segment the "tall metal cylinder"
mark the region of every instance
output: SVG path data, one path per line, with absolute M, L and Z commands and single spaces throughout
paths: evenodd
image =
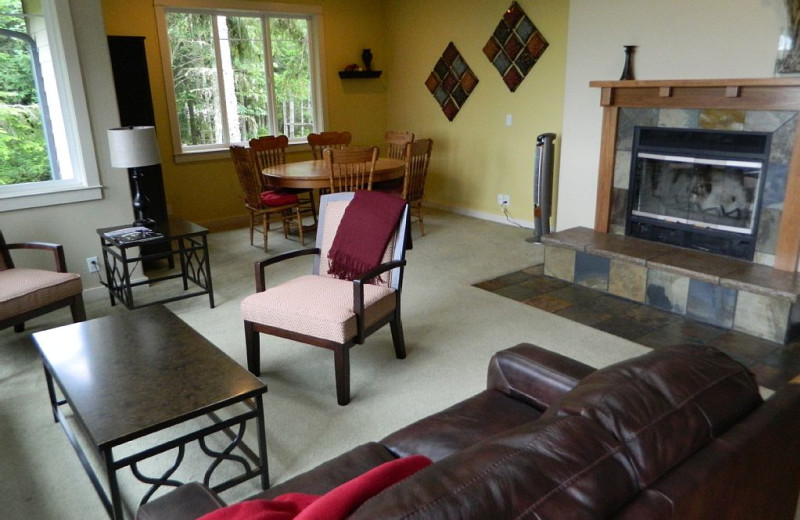
M 556 137 L 555 133 L 545 133 L 537 136 L 534 170 L 534 184 L 533 188 L 534 208 L 534 229 L 533 242 L 540 242 L 542 235 L 550 233 L 549 221 L 551 214 L 554 159 L 554 149 L 553 142 Z

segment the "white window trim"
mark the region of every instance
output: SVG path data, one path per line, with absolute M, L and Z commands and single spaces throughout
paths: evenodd
M 43 0 L 42 4 L 49 33 L 54 40 L 51 44 L 51 51 L 54 55 L 54 68 L 58 83 L 67 87 L 59 91 L 61 106 L 68 137 L 74 181 L 48 181 L 15 186 L 0 191 L 0 212 L 102 199 L 102 193 L 84 86 L 81 74 L 80 63 L 69 4 L 58 0 Z
M 215 147 L 207 150 L 182 151 L 173 77 L 165 11 L 170 8 L 178 8 L 200 11 L 230 11 L 235 13 L 270 14 L 280 14 L 285 13 L 310 15 L 309 45 L 311 56 L 312 77 L 311 94 L 316 103 L 314 116 L 319 128 L 325 128 L 327 109 L 326 97 L 327 87 L 325 76 L 325 60 L 322 43 L 324 39 L 322 13 L 322 7 L 313 5 L 273 3 L 257 3 L 240 0 L 153 0 L 165 86 L 171 138 L 173 147 L 173 158 L 176 163 L 181 163 L 205 160 L 216 160 L 229 158 L 228 148 Z M 307 144 L 303 142 L 297 145 L 307 149 Z

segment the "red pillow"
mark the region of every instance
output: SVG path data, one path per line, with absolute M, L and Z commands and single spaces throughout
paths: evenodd
M 274 207 L 287 205 L 297 203 L 298 199 L 297 195 L 280 191 L 268 190 L 260 194 L 261 200 L 265 205 Z
M 321 496 L 293 493 L 283 494 L 271 500 L 252 500 L 242 502 L 218 509 L 203 516 L 199 520 L 343 520 L 369 498 L 431 464 L 431 460 L 421 455 L 413 455 L 386 462 L 343 484 Z

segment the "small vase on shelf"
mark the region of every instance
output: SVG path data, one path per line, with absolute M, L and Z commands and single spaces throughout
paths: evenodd
M 634 80 L 633 65 L 632 56 L 638 46 L 630 45 L 624 46 L 625 52 L 625 60 L 623 70 L 621 75 L 620 80 Z
M 373 70 L 371 68 L 371 64 L 373 56 L 372 57 L 371 49 L 364 49 L 363 48 L 361 57 L 365 67 L 365 70 L 369 71 Z

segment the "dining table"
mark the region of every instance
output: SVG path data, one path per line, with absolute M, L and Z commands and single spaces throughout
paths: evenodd
M 320 159 L 286 163 L 267 167 L 262 170 L 262 174 L 268 178 L 267 185 L 287 188 L 304 188 L 309 189 L 330 188 L 330 175 L 325 165 L 325 161 Z M 376 163 L 373 175 L 373 183 L 391 180 L 403 177 L 405 170 L 405 161 L 384 157 L 379 157 Z

